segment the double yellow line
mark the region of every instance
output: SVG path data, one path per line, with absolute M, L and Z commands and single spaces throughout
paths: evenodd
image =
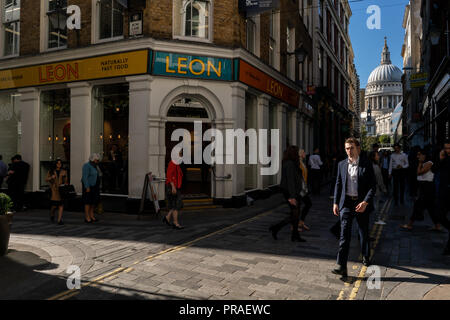
M 172 247 L 154 254 L 147 257 L 142 260 L 136 261 L 132 263 L 127 267 L 121 267 L 100 276 L 86 283 L 82 284 L 80 289 L 74 290 L 76 289 L 68 290 L 64 291 L 47 299 L 48 300 L 65 300 L 77 295 L 81 292 L 81 289 L 88 286 L 92 287 L 96 287 L 104 281 L 111 278 L 116 276 L 122 272 L 127 273 L 133 270 L 132 266 L 136 265 L 143 262 L 152 260 L 162 255 L 183 250 L 191 246 L 200 241 L 225 232 L 230 230 L 240 225 L 250 222 L 268 215 L 278 208 L 273 209 L 237 223 L 193 240 L 174 247 Z
M 367 267 L 363 265 L 358 275 L 358 279 L 356 280 L 348 298 L 348 300 L 354 300 L 357 296 L 360 286 L 361 288 L 362 279 L 364 279 L 366 271 L 367 271 Z M 375 237 L 374 244 L 371 253 L 370 260 L 372 260 L 376 248 L 380 239 L 381 233 L 383 229 L 384 225 L 374 225 L 371 232 L 370 237 Z M 389 210 L 390 206 L 392 202 L 392 198 L 385 202 L 380 215 L 380 218 L 385 218 Z M 345 300 L 345 293 L 351 285 L 347 281 L 344 288 L 340 292 L 338 296 L 337 300 Z M 357 269 L 357 265 L 353 265 L 353 269 Z

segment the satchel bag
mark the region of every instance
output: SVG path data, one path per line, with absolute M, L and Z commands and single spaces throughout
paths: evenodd
M 59 187 L 59 192 L 62 199 L 73 199 L 77 196 L 76 195 L 75 189 L 73 185 L 63 185 Z

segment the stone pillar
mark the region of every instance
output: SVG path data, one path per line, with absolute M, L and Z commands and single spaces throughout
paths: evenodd
M 225 123 L 225 129 L 233 129 L 240 128 L 245 130 L 245 105 L 246 103 L 245 94 L 248 87 L 240 83 L 232 83 L 232 107 L 233 121 Z M 225 172 L 231 172 L 232 176 L 230 181 L 226 181 L 225 185 L 232 183 L 232 190 L 226 185 L 225 191 L 225 197 L 237 196 L 245 194 L 245 165 L 237 164 L 237 147 L 235 142 L 234 144 L 234 164 L 225 164 Z M 226 159 L 227 155 L 225 150 L 224 155 L 224 159 Z M 224 141 L 226 146 L 227 141 L 225 137 Z M 231 190 L 233 194 L 229 194 Z
M 128 190 L 129 198 L 141 198 L 143 184 L 145 176 L 149 171 L 149 131 L 148 122 L 151 99 L 151 91 L 152 77 L 147 74 L 142 76 L 128 77 L 126 79 L 129 83 L 129 152 L 128 174 L 129 178 Z M 163 177 L 162 173 L 159 169 L 155 172 L 150 170 L 156 177 Z M 161 153 L 158 147 L 157 154 Z
M 91 120 L 92 86 L 87 82 L 77 82 L 69 84 L 71 99 L 71 117 L 70 166 L 70 182 L 74 185 L 77 192 L 81 194 L 82 188 L 81 180 L 82 176 L 82 165 L 87 162 L 89 158 L 91 150 Z
M 265 129 L 270 130 L 269 117 L 269 104 L 270 96 L 264 94 L 257 97 L 257 129 Z M 267 187 L 269 183 L 269 180 L 267 176 L 263 176 L 260 174 L 262 166 L 259 162 L 259 158 L 258 156 L 257 175 L 257 189 L 263 189 Z M 268 132 L 267 138 L 270 139 L 270 133 Z M 267 144 L 270 145 L 270 141 L 268 139 Z M 259 151 L 259 144 L 258 146 L 258 153 Z
M 39 119 L 40 99 L 40 91 L 35 88 L 26 88 L 17 90 L 21 95 L 19 99 L 19 108 L 21 111 L 21 128 L 22 132 L 21 141 L 22 139 L 20 152 L 22 156 L 23 161 L 27 162 L 30 166 L 30 170 L 26 187 L 26 191 L 37 191 L 40 189 L 39 174 L 40 170 L 39 153 L 39 127 L 40 123 Z M 11 159 L 3 159 L 8 161 Z

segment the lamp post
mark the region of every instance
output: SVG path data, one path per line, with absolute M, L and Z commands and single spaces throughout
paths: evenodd
M 287 54 L 288 56 L 295 55 L 296 59 L 297 59 L 298 63 L 303 65 L 303 63 L 308 53 L 304 47 L 302 43 L 300 43 L 300 45 L 296 48 L 294 52 L 287 52 Z M 301 85 L 303 88 L 303 79 L 301 81 Z M 302 77 L 303 78 L 303 74 Z

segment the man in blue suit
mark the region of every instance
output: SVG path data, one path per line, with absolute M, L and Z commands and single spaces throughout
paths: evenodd
M 341 229 L 337 261 L 338 267 L 331 272 L 347 277 L 347 263 L 351 236 L 352 222 L 355 217 L 358 223 L 363 263 L 365 266 L 369 266 L 370 249 L 369 240 L 369 213 L 373 198 L 376 191 L 376 179 L 374 173 L 372 164 L 367 157 L 360 157 L 361 150 L 359 141 L 354 138 L 350 138 L 345 141 L 345 148 L 348 158 L 339 163 L 334 195 L 333 214 L 340 217 Z

